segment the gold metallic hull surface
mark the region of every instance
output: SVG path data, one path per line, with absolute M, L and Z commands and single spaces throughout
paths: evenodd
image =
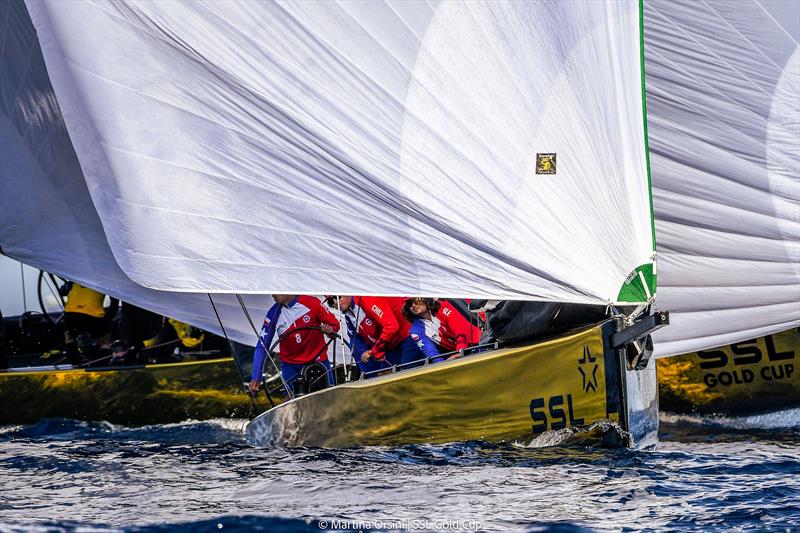
M 16 372 L 0 373 L 0 424 L 27 423 L 50 417 L 62 417 L 85 420 L 103 420 L 119 424 L 136 425 L 176 422 L 188 419 L 205 419 L 221 417 L 246 417 L 251 403 L 240 387 L 241 380 L 231 359 L 216 360 L 154 365 L 139 368 L 89 371 L 83 370 Z
M 719 414 L 736 416 L 800 407 L 800 334 L 797 328 L 787 331 L 722 347 L 679 356 L 658 359 L 659 398 L 662 410 L 681 413 Z
M 289 401 L 261 415 L 247 426 L 248 438 L 256 445 L 271 445 L 342 447 L 362 445 L 390 445 L 414 443 L 439 443 L 472 440 L 501 442 L 530 438 L 537 433 L 570 425 L 587 424 L 606 418 L 619 419 L 616 412 L 607 416 L 607 408 L 603 342 L 600 325 L 571 335 L 527 347 L 503 349 L 335 387 Z

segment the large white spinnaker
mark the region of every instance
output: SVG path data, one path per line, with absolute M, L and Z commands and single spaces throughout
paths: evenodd
M 659 305 L 671 311 L 671 326 L 655 333 L 657 355 L 674 355 L 755 338 L 800 325 L 800 54 L 798 50 L 799 2 L 737 1 L 674 2 L 674 0 L 645 1 L 645 45 L 648 117 L 659 262 Z
M 116 260 L 129 277 L 145 287 L 182 292 L 421 294 L 604 303 L 644 300 L 655 293 L 654 248 L 645 142 L 640 35 L 640 8 L 638 2 L 94 2 L 31 1 L 27 2 L 67 127 Z
M 68 134 L 25 6 L 21 0 L 10 0 L 2 10 L 4 14 L 0 76 L 0 246 L 4 254 L 35 267 L 62 276 L 139 306 L 222 334 L 207 294 L 176 294 L 144 288 L 132 282 L 120 269 L 111 252 Z M 229 335 L 238 340 L 252 345 L 255 336 L 235 296 L 230 294 L 214 294 L 213 298 Z M 244 299 L 259 328 L 263 311 L 271 302 L 270 296 L 246 295 Z

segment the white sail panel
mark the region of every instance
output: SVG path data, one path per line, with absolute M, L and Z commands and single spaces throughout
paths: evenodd
M 45 68 L 34 30 L 22 1 L 12 0 L 4 9 L 5 18 L 0 76 L 0 229 L 0 251 L 24 263 L 80 283 L 127 302 L 217 333 L 222 333 L 207 294 L 178 294 L 147 289 L 132 282 L 118 266 L 110 249 L 99 218 L 92 201 Z M 229 335 L 240 342 L 252 344 L 255 335 L 235 296 L 230 294 L 214 294 L 213 298 Z M 258 329 L 265 309 L 273 302 L 269 296 L 249 295 L 243 298 Z M 35 300 L 35 295 L 29 295 L 29 300 Z
M 688 2 L 645 1 L 645 44 L 648 116 L 659 263 L 659 307 L 671 310 L 671 325 L 655 334 L 657 355 L 674 355 L 750 339 L 800 325 L 800 71 L 798 44 L 800 5 L 796 2 Z
M 652 263 L 653 247 L 643 123 L 639 11 L 637 2 L 447 2 L 443 3 L 369 2 L 116 2 L 28 2 L 67 127 L 114 255 L 124 272 L 142 286 L 177 291 L 421 294 L 607 303 L 616 301 L 634 269 Z M 556 154 L 556 174 L 536 174 L 537 154 Z

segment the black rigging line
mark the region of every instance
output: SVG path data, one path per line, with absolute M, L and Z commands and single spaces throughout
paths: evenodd
M 273 366 L 278 372 L 287 394 L 290 398 L 294 396 L 293 392 L 284 379 L 280 368 L 274 360 L 270 348 L 264 345 L 264 342 L 254 325 L 254 324 L 241 296 L 237 292 L 236 296 L 252 330 L 257 337 L 258 341 L 265 353 L 265 359 L 262 363 L 262 367 L 258 371 L 258 375 L 262 377 L 262 383 L 265 391 L 271 404 L 273 403 L 269 393 L 267 390 L 267 385 L 265 380 L 263 380 L 263 366 L 267 358 L 269 359 Z
M 232 341 L 229 338 L 226 331 L 220 316 L 214 303 L 211 294 L 207 293 L 210 302 L 224 336 L 227 342 L 238 373 L 243 382 L 243 387 L 249 396 L 251 405 L 248 416 L 249 420 L 253 418 L 253 414 L 257 409 L 255 399 L 253 394 L 250 390 L 248 385 L 244 383 L 245 375 L 237 357 L 237 353 Z M 269 395 L 267 395 L 271 405 L 274 406 Z

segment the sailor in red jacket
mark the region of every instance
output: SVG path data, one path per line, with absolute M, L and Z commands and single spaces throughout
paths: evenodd
M 271 295 L 276 303 L 268 310 L 261 332 L 261 340 L 256 344 L 253 369 L 249 387 L 251 391 L 258 392 L 266 350 L 270 349 L 274 339 L 284 336 L 276 347 L 281 363 L 281 371 L 284 382 L 291 390 L 292 384 L 300 375 L 307 364 L 320 361 L 328 370 L 328 382 L 332 382 L 331 368 L 327 358 L 326 342 L 323 334 L 328 334 L 339 331 L 339 323 L 335 316 L 323 306 L 317 297 L 302 295 Z M 317 327 L 321 329 L 299 329 L 293 335 L 291 331 L 305 327 Z
M 441 346 L 446 351 L 457 351 L 479 343 L 482 332 L 480 328 L 474 325 L 446 299 L 439 299 L 439 308 L 436 315 L 440 322 Z
M 463 349 L 478 343 L 481 335 L 481 329 L 474 326 L 448 301 L 417 297 L 407 299 L 403 308 L 404 315 L 411 322 L 410 337 L 414 343 L 416 349 L 407 355 L 402 363 L 412 363 L 423 360 L 427 357 L 433 362 L 438 362 L 444 360 L 438 355 Z M 459 354 L 453 354 L 448 359 L 456 358 Z
M 350 340 L 350 350 L 362 372 L 369 372 L 400 363 L 404 352 L 414 348 L 408 337 L 410 325 L 401 314 L 404 298 L 363 296 L 339 296 L 338 303 L 347 323 Z M 336 296 L 330 296 L 325 299 L 332 308 L 337 305 Z

